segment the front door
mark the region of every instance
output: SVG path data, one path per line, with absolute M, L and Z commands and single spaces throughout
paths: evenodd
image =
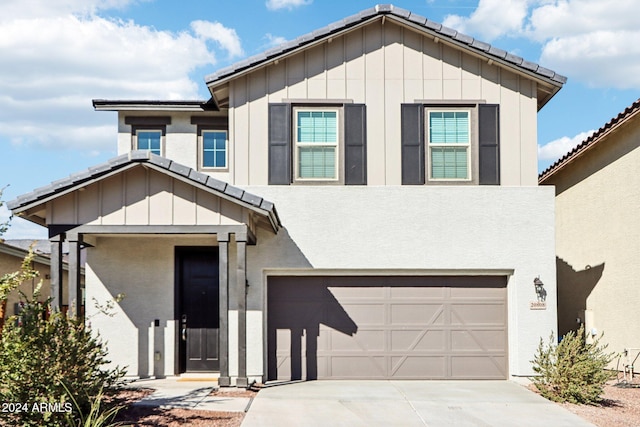
M 219 278 L 218 247 L 198 247 L 196 248 L 176 248 L 177 290 L 178 294 L 179 354 L 180 372 L 219 371 L 219 347 L 218 342 L 219 320 Z

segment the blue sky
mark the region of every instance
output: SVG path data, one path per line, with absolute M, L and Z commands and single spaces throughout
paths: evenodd
M 0 128 L 0 187 L 7 185 L 2 199 L 8 200 L 115 156 L 116 145 L 116 113 L 94 112 L 91 99 L 206 99 L 208 95 L 203 77 L 226 65 L 375 5 L 375 1 L 349 0 L 2 0 L 0 7 Z M 570 78 L 566 86 L 538 113 L 539 166 L 541 170 L 639 98 L 640 78 L 640 35 L 636 21 L 640 13 L 638 0 L 617 0 L 615 9 L 603 0 L 401 0 L 393 3 L 549 68 Z M 15 218 L 5 238 L 45 238 L 44 230 Z M 0 219 L 9 216 L 3 206 Z

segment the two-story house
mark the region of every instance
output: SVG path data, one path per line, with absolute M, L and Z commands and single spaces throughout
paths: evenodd
M 54 257 L 62 239 L 72 245 L 71 265 L 86 245 L 86 296 L 101 303 L 125 292 L 112 317 L 100 315 L 87 303 L 92 326 L 107 341 L 111 360 L 137 376 L 168 376 L 196 372 L 219 374 L 220 385 L 246 385 L 252 381 L 340 378 L 365 379 L 503 379 L 532 373 L 530 362 L 540 338 L 556 330 L 556 303 L 553 188 L 537 187 L 537 113 L 561 88 L 566 79 L 552 71 L 390 4 L 375 6 L 205 77 L 212 99 L 199 101 L 94 100 L 95 110 L 118 113 L 118 157 L 11 201 L 12 212 L 49 227 Z M 546 290 L 547 300 L 537 303 L 534 282 L 538 278 Z M 70 299 L 78 297 L 76 277 L 68 283 Z

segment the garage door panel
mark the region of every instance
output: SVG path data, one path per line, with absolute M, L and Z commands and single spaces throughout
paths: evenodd
M 457 356 L 451 357 L 451 379 L 504 379 L 506 376 L 506 358 L 501 356 L 490 356 L 475 355 L 471 356 Z
M 395 285 L 389 286 L 390 296 L 393 300 L 404 299 L 413 300 L 417 298 L 422 299 L 433 299 L 438 301 L 443 299 L 445 296 L 445 288 L 440 287 L 418 286 L 413 282 L 413 286 L 402 286 L 398 283 L 393 283 Z
M 418 324 L 422 325 L 429 324 L 440 325 L 444 324 L 443 308 L 442 303 L 436 304 L 405 304 L 407 303 L 397 304 L 390 302 L 390 308 L 391 318 L 390 320 L 391 324 L 413 325 Z
M 342 378 L 361 379 L 386 378 L 419 379 L 471 378 L 504 379 L 507 375 L 507 338 L 506 279 L 493 277 L 271 277 L 268 283 L 267 315 L 269 360 L 268 379 Z
M 347 301 L 348 298 L 354 298 L 359 301 L 365 299 L 380 300 L 385 299 L 386 295 L 385 288 L 375 284 L 375 283 L 366 284 L 361 281 L 350 280 L 346 282 L 349 286 L 341 286 L 329 285 L 328 288 L 330 293 L 337 299 L 343 301 Z
M 358 325 L 379 325 L 384 324 L 384 315 L 385 305 L 381 303 L 376 303 L 358 304 L 346 302 L 339 306 L 331 306 L 327 307 L 329 317 L 334 318 L 341 315 L 348 315 L 351 321 Z
M 451 347 L 452 351 L 497 351 L 501 352 L 506 351 L 506 337 L 503 330 L 451 330 Z
M 435 351 L 444 352 L 446 348 L 446 333 L 442 330 L 430 330 L 426 331 L 422 329 L 418 330 L 394 330 L 390 331 L 391 340 L 390 349 L 393 352 L 422 351 Z
M 391 377 L 395 379 L 414 379 L 417 377 L 428 379 L 445 379 L 447 375 L 446 368 L 447 362 L 444 356 L 396 356 L 391 358 L 393 366 Z
M 505 308 L 503 304 L 451 304 L 451 325 L 466 325 L 470 326 L 475 325 L 503 325 L 505 321 Z
M 385 331 L 381 329 L 376 330 L 359 330 L 356 336 L 351 336 L 335 331 L 331 333 L 329 347 L 322 347 L 332 352 L 341 351 L 350 351 L 360 353 L 364 351 L 376 351 L 383 352 L 385 349 Z
M 371 378 L 379 379 L 386 378 L 386 358 L 383 356 L 372 356 L 368 357 L 358 356 L 348 356 L 338 355 L 330 358 L 330 378 L 351 379 Z

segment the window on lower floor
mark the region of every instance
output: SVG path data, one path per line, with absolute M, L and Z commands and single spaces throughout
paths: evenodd
M 339 151 L 338 109 L 295 109 L 295 176 L 297 180 L 338 180 Z
M 202 161 L 201 168 L 213 168 L 222 169 L 227 168 L 227 131 L 202 131 L 202 151 L 201 155 Z
M 162 137 L 162 130 L 138 130 L 136 133 L 136 149 L 141 150 L 149 150 L 154 154 L 161 155 Z
M 427 114 L 428 124 L 427 129 L 428 155 L 429 180 L 469 180 L 471 176 L 470 146 L 471 142 L 470 111 L 445 111 L 429 110 Z

